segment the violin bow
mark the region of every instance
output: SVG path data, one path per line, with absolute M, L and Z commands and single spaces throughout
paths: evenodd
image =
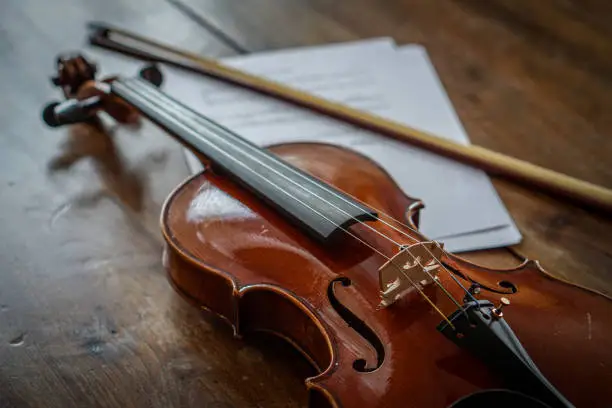
M 93 45 L 146 60 L 165 63 L 205 75 L 303 107 L 418 147 L 484 170 L 490 174 L 507 178 L 519 183 L 537 187 L 541 191 L 569 199 L 578 204 L 612 214 L 612 190 L 509 156 L 478 146 L 460 144 L 399 123 L 394 121 L 307 93 L 285 85 L 225 65 L 213 59 L 208 58 L 102 23 L 88 23 L 90 31 L 89 42 Z

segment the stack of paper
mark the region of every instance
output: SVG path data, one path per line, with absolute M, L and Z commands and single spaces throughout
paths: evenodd
M 421 231 L 430 238 L 444 242 L 447 249 L 455 252 L 509 245 L 520 241 L 521 236 L 485 173 L 437 155 L 286 103 L 211 79 L 169 68 L 164 90 L 201 113 L 261 146 L 285 142 L 314 141 L 340 145 L 369 156 L 387 170 L 407 195 L 422 199 L 426 206 L 421 215 Z M 226 64 L 362 110 L 368 111 L 454 141 L 467 144 L 469 140 L 448 98 L 424 49 L 414 45 L 398 47 L 389 39 L 370 40 L 256 54 L 225 59 Z M 202 167 L 191 157 L 190 168 L 195 172 Z

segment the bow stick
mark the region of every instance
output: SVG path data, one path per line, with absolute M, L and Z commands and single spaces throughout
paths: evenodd
M 215 78 L 319 112 L 326 115 L 436 153 L 484 170 L 490 174 L 503 177 L 538 188 L 542 191 L 572 200 L 576 203 L 609 213 L 612 213 L 612 190 L 512 157 L 476 145 L 462 145 L 407 126 L 394 121 L 304 92 L 271 80 L 265 79 L 225 65 L 213 59 L 208 58 L 146 38 L 137 34 L 100 23 L 89 23 L 90 33 L 89 40 L 90 44 L 147 60 L 162 62 Z

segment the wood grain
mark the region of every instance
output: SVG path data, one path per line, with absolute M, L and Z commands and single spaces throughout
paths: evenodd
M 4 0 L 0 17 L 1 92 L 0 173 L 0 407 L 295 407 L 307 404 L 301 379 L 311 372 L 303 360 L 271 339 L 263 338 L 244 343 L 233 339 L 229 328 L 217 321 L 204 318 L 170 289 L 160 262 L 159 210 L 164 198 L 187 173 L 179 147 L 161 132 L 148 125 L 137 131 L 117 129 L 111 138 L 76 129 L 74 134 L 46 129 L 39 118 L 40 106 L 60 94 L 48 82 L 57 52 L 82 48 L 87 20 L 104 20 L 215 58 L 235 53 L 173 4 L 157 0 L 81 0 Z M 340 2 L 329 0 L 262 0 L 247 2 L 220 0 L 182 0 L 193 10 L 247 51 L 323 43 L 375 36 L 392 36 L 400 43 L 424 43 L 473 142 L 611 188 L 612 170 L 608 160 L 612 147 L 612 88 L 610 74 L 610 5 L 604 0 L 547 0 L 532 6 L 530 1 L 406 0 Z M 549 271 L 612 295 L 612 221 L 501 181 L 494 182 L 525 238 L 515 251 L 540 260 Z M 509 255 L 496 251 L 472 255 L 490 264 L 511 263 Z M 88 50 L 108 71 L 126 63 L 105 53 Z

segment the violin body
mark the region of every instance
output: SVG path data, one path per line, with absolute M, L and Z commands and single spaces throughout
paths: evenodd
M 423 203 L 405 195 L 387 173 L 366 157 L 340 147 L 309 143 L 278 145 L 267 151 L 157 90 L 162 75 L 154 68 L 142 70 L 139 78 L 94 81 L 95 68 L 82 57 L 70 58 L 57 58 L 59 74 L 52 82 L 61 87 L 68 100 L 46 105 L 42 118 L 52 127 L 91 121 L 99 111 L 105 111 L 119 123 L 133 123 L 142 113 L 194 152 L 207 166 L 204 172 L 188 179 L 169 196 L 162 211 L 161 225 L 166 244 L 163 260 L 175 289 L 196 305 L 225 319 L 238 334 L 254 331 L 267 331 L 288 340 L 313 364 L 319 374 L 306 380 L 311 407 L 460 408 L 482 406 L 536 408 L 549 407 L 612 407 L 612 299 L 548 275 L 537 262 L 527 261 L 511 270 L 497 270 L 476 265 L 443 250 L 440 244 L 428 240 L 418 232 L 418 215 Z
M 504 389 L 503 378 L 478 359 L 434 330 L 441 318 L 423 298 L 412 292 L 387 308 L 381 308 L 378 268 L 386 261 L 380 254 L 355 240 L 345 240 L 332 245 L 323 245 L 310 237 L 255 196 L 212 168 L 185 181 L 170 195 L 164 207 L 161 222 L 166 243 L 164 262 L 173 286 L 189 300 L 228 321 L 237 334 L 253 331 L 271 332 L 289 341 L 314 365 L 320 374 L 306 380 L 312 407 L 448 407 L 460 399 L 486 389 Z M 503 295 L 512 302 L 504 316 L 539 369 L 568 400 L 580 407 L 610 406 L 612 402 L 612 302 L 604 296 L 551 277 L 534 262 L 527 262 L 512 270 L 494 270 L 474 265 L 446 252 L 443 261 L 465 287 L 478 282 L 484 297 L 497 302 Z M 368 222 L 378 230 L 398 241 L 405 241 L 404 233 L 423 241 L 416 229 L 420 202 L 405 196 L 388 174 L 369 159 L 349 150 L 323 144 L 289 144 L 272 147 L 272 152 L 293 165 L 406 225 L 396 224 L 396 229 L 379 221 Z M 397 250 L 390 241 L 358 223 L 349 229 L 362 240 L 387 254 Z M 429 285 L 424 291 L 440 309 L 453 306 L 436 285 Z M 439 279 L 455 298 L 462 299 L 465 293 L 453 280 L 450 273 L 440 273 Z M 494 406 L 505 406 L 501 400 Z

